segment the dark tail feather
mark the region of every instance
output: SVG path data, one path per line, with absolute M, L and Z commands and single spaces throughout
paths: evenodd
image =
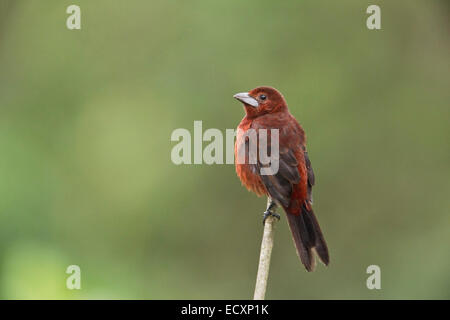
M 287 214 L 289 224 L 293 237 L 294 242 L 299 256 L 307 271 L 313 271 L 315 267 L 315 260 L 313 250 L 315 251 L 320 259 L 325 265 L 329 265 L 329 256 L 327 246 L 317 220 L 312 209 L 308 211 L 303 205 L 300 215 Z

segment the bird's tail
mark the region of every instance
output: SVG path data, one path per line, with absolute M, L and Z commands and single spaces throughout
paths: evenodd
M 295 215 L 290 213 L 287 213 L 289 227 L 290 227 L 295 245 L 297 250 L 297 253 L 301 260 L 307 271 L 314 271 L 315 265 L 315 260 L 313 252 L 314 250 L 322 262 L 327 266 L 329 262 L 329 258 L 328 249 L 319 225 L 312 208 L 308 210 L 303 204 L 302 209 L 299 215 Z

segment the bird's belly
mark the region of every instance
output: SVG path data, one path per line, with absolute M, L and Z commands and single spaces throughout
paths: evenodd
M 255 174 L 253 171 L 254 166 L 247 164 L 236 164 L 236 172 L 242 183 L 247 189 L 255 193 L 259 196 L 267 193 L 266 189 L 263 184 L 259 175 Z

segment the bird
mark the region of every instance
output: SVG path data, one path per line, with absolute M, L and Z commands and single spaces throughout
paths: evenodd
M 306 138 L 304 130 L 297 120 L 289 111 L 285 98 L 277 89 L 267 86 L 261 86 L 247 92 L 237 93 L 233 97 L 244 104 L 245 115 L 238 126 L 235 144 L 235 167 L 237 175 L 245 187 L 259 196 L 267 195 L 268 200 L 266 210 L 263 215 L 263 225 L 269 216 L 275 216 L 279 221 L 280 217 L 276 212 L 277 207 L 282 207 L 285 211 L 297 254 L 307 271 L 314 271 L 316 264 L 316 254 L 324 265 L 328 266 L 329 262 L 328 248 L 317 219 L 312 208 L 312 188 L 315 183 L 315 177 L 306 148 Z M 262 169 L 269 165 L 261 160 L 261 151 L 271 156 L 272 137 L 276 138 L 272 133 L 274 129 L 278 129 L 278 155 L 270 159 L 278 162 L 278 171 L 274 170 L 268 174 L 262 174 Z M 256 153 L 254 161 L 251 160 L 252 141 L 250 131 L 256 132 Z M 261 144 L 261 133 L 265 129 L 267 143 Z M 245 158 L 238 158 L 244 154 Z M 259 150 L 266 147 L 267 150 Z

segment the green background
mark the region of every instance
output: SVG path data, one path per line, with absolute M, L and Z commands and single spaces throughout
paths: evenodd
M 235 128 L 243 116 L 242 106 L 231 95 L 262 85 L 274 86 L 284 93 L 291 111 L 307 131 L 309 154 L 315 171 L 314 206 L 330 249 L 331 263 L 327 269 L 320 264 L 315 273 L 307 273 L 297 258 L 284 215 L 277 226 L 267 297 L 274 299 L 411 299 L 450 299 L 450 214 L 449 9 L 449 1 L 199 1 L 61 1 L 0 0 L 0 298 L 115 299 L 241 299 L 252 298 L 262 233 L 261 218 L 266 202 L 243 189 L 232 165 L 174 165 L 170 160 L 172 131 L 177 128 L 193 129 L 194 120 L 203 120 L 203 128 Z M 366 29 L 366 8 L 371 4 L 381 5 L 382 31 Z M 66 7 L 71 4 L 81 5 L 81 30 L 66 29 Z M 65 269 L 72 264 L 81 266 L 81 290 L 67 290 Z M 366 289 L 366 268 L 373 264 L 381 266 L 381 290 Z

